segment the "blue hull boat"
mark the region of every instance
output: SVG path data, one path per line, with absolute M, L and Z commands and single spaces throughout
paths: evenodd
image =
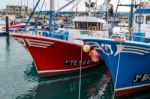
M 113 39 L 96 38 L 92 37 L 90 38 L 85 38 L 84 40 L 85 44 L 87 44 L 89 45 L 98 51 L 98 52 L 102 57 L 106 64 L 111 74 L 114 86 L 115 92 L 115 93 L 117 96 L 134 93 L 135 92 L 150 88 L 150 43 L 143 43 L 139 42 L 129 41 L 120 42 Z

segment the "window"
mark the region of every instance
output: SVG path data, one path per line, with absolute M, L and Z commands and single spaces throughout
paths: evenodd
M 136 18 L 135 22 L 138 23 L 142 24 L 144 20 L 144 16 L 139 17 L 141 16 L 136 16 Z M 139 19 L 140 19 L 140 20 L 139 21 Z
M 150 16 L 146 16 L 146 24 L 150 24 Z

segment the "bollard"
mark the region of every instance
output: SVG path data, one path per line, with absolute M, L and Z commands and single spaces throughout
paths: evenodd
M 9 35 L 9 25 L 8 16 L 6 16 L 6 35 L 10 36 Z

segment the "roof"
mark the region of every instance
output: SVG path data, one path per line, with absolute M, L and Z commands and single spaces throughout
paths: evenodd
M 135 12 L 135 14 L 141 13 L 144 14 L 150 14 L 150 8 L 147 8 L 143 9 L 137 9 Z
M 105 23 L 107 22 L 103 19 L 98 18 L 93 16 L 77 16 L 71 21 L 78 22 L 94 22 L 101 23 Z

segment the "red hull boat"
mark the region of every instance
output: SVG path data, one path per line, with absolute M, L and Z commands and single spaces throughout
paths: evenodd
M 35 64 L 35 66 L 39 75 L 42 76 L 51 76 L 63 74 L 68 73 L 72 73 L 70 72 L 76 71 L 80 69 L 81 61 L 82 59 L 82 64 L 81 68 L 84 69 L 86 69 L 97 65 L 99 63 L 97 62 L 92 62 L 91 60 L 91 56 L 90 58 L 89 53 L 86 53 L 82 51 L 82 45 L 66 41 L 53 38 L 44 37 L 40 36 L 35 36 L 20 34 L 15 34 L 15 33 L 10 35 L 14 38 L 24 46 L 30 53 L 32 57 Z
M 9 26 L 9 30 L 21 30 L 25 28 L 25 24 L 23 23 L 19 24 L 17 24 Z M 3 30 L 6 30 L 6 27 L 3 27 Z
M 26 25 L 22 23 L 22 24 L 11 25 L 9 28 L 24 28 L 25 26 Z

